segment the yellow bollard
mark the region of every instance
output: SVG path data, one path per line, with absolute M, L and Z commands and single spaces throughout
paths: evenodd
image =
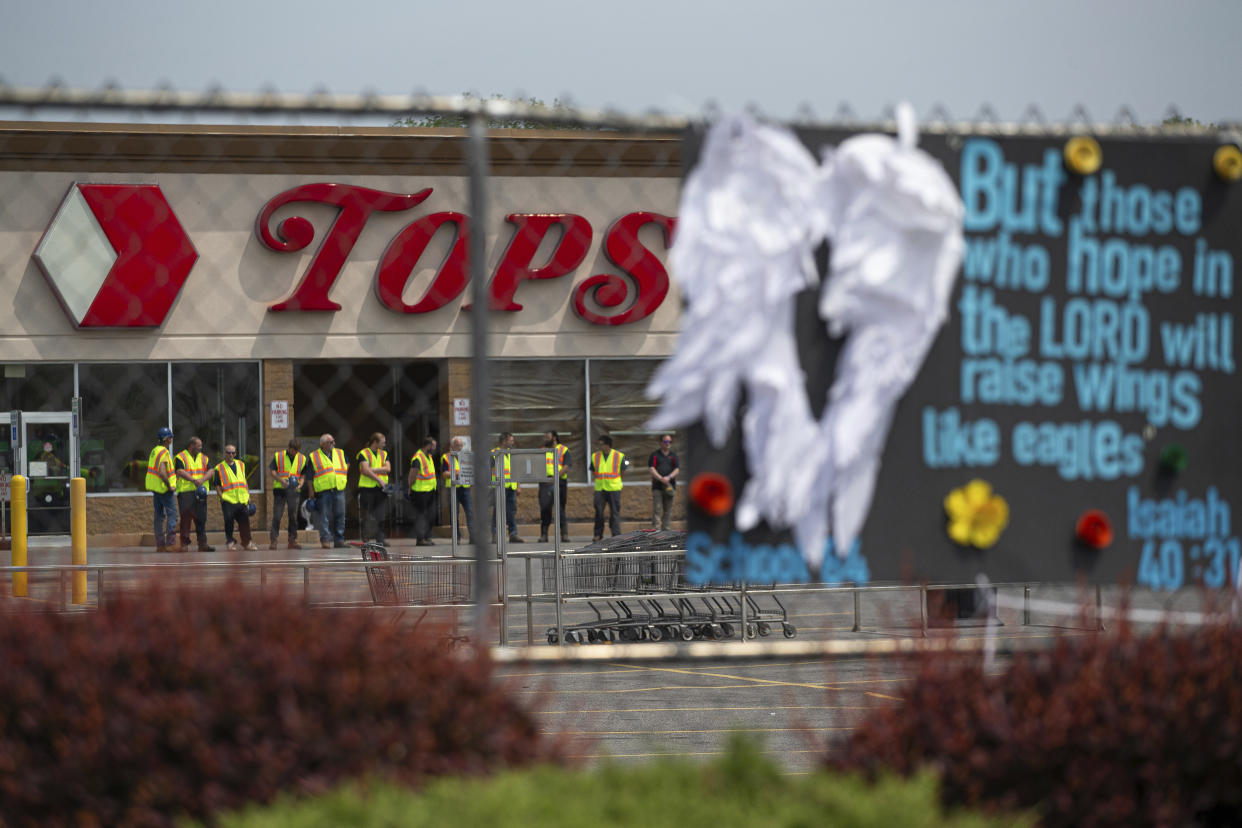
M 86 486 L 84 478 L 76 477 L 71 480 L 70 488 L 71 534 L 71 563 L 76 566 L 84 566 L 87 562 L 86 539 L 86 512 L 85 503 Z M 85 604 L 87 599 L 87 571 L 73 571 L 72 582 L 72 604 Z
M 11 566 L 27 566 L 27 479 L 20 475 L 14 475 L 11 479 Z M 28 597 L 28 572 L 14 572 L 12 586 L 14 597 Z

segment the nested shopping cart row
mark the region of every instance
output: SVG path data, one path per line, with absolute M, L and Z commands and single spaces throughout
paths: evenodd
M 785 637 L 794 638 L 797 629 L 788 622 L 786 609 L 775 594 L 752 595 L 742 583 L 706 588 L 685 582 L 685 532 L 642 530 L 600 541 L 576 551 L 542 559 L 542 584 L 545 594 L 555 594 L 558 599 L 585 603 L 595 616 L 590 620 L 563 626 L 566 643 L 584 643 L 711 639 L 725 639 L 740 635 L 750 638 L 770 635 L 778 626 Z M 560 639 L 557 626 L 547 629 L 547 642 L 555 645 Z

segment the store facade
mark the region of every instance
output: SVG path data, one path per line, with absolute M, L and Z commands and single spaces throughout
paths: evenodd
M 657 441 L 643 426 L 651 405 L 641 393 L 652 370 L 674 347 L 680 301 L 665 269 L 680 179 L 677 139 L 582 132 L 499 130 L 488 141 L 492 161 L 483 220 L 470 216 L 463 136 L 454 130 L 164 126 L 8 123 L 0 129 L 0 284 L 13 301 L 0 308 L 0 412 L 9 412 L 9 440 L 0 447 L 4 470 L 31 478 L 31 531 L 56 533 L 68 525 L 64 484 L 72 475 L 87 478 L 87 530 L 93 535 L 150 534 L 150 501 L 143 489 L 145 462 L 161 425 L 174 429 L 174 452 L 199 435 L 214 463 L 229 442 L 246 458 L 262 531 L 269 508 L 267 462 L 293 438 L 310 449 L 326 431 L 353 457 L 374 431 L 385 434 L 399 480 L 424 434 L 447 441 L 471 433 L 470 293 L 464 265 L 468 233 L 484 232 L 493 308 L 489 318 L 494 429 L 514 432 L 521 447 L 540 446 L 544 430 L 557 429 L 578 459 L 571 480 L 580 496 L 587 491 L 586 457 L 592 437 L 607 433 L 637 461 L 628 476 L 627 512 L 648 515 L 649 481 L 643 463 Z M 587 497 L 571 497 L 570 519 L 586 519 Z M 538 513 L 533 492 L 521 500 L 525 518 Z M 220 525 L 213 497 L 208 525 Z

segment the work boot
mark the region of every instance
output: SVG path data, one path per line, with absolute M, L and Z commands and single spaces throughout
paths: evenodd
M 269 545 L 269 551 L 276 551 L 278 548 L 278 544 L 276 540 L 272 540 Z
M 545 534 L 541 534 L 539 537 L 538 542 L 543 543 L 549 542 L 548 541 L 548 536 Z
M 302 548 L 300 544 L 296 540 L 290 539 L 286 547 L 291 550 L 297 550 Z
M 328 549 L 332 548 L 332 544 L 327 541 L 320 541 L 321 548 Z
M 515 534 L 516 535 L 511 535 L 508 539 L 510 543 L 524 543 L 524 540 Z
M 416 546 L 431 546 L 435 545 L 434 542 L 428 539 L 420 539 L 416 541 Z
M 216 548 L 206 543 L 201 543 L 198 547 L 198 552 L 212 552 L 216 551 Z
M 170 551 L 168 547 L 163 545 L 157 545 L 155 551 L 160 554 L 166 554 Z

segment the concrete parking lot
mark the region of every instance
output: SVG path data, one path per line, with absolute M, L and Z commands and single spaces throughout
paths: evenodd
M 924 630 L 922 596 L 917 588 L 859 592 L 858 599 L 848 590 L 785 592 L 755 595 L 756 605 L 772 612 L 778 599 L 797 636 L 785 639 L 774 621 L 771 636 L 744 643 L 735 628 L 733 637 L 709 644 L 597 643 L 547 647 L 547 632 L 555 627 L 555 605 L 549 602 L 526 604 L 526 563 L 514 558 L 507 567 L 506 647 L 498 648 L 499 674 L 534 712 L 547 735 L 566 739 L 570 754 L 584 761 L 641 761 L 663 756 L 709 757 L 722 751 L 731 733 L 739 732 L 762 743 L 764 751 L 790 773 L 809 771 L 872 710 L 897 703 L 910 662 L 894 650 L 929 640 L 976 647 L 976 659 L 991 648 L 999 670 L 1011 651 L 1045 646 L 1057 636 L 1091 634 L 1097 625 L 1094 588 L 1031 586 L 1029 612 L 1021 584 L 997 588 L 1002 601 L 989 624 L 979 618 Z M 90 549 L 86 609 L 111 593 L 150 577 L 204 584 L 237 580 L 249 586 L 282 591 L 313 606 L 345 606 L 376 613 L 377 623 L 403 623 L 415 629 L 430 617 L 452 618 L 463 635 L 469 632 L 473 608 L 377 607 L 356 550 L 308 550 L 293 559 L 287 551 L 247 553 L 243 562 L 220 554 L 157 555 L 149 548 Z M 30 596 L 9 607 L 73 610 L 68 572 L 43 570 L 30 572 Z M 1132 593 L 1130 606 L 1158 616 L 1169 611 L 1198 612 L 1204 596 L 1184 591 L 1172 594 Z M 612 600 L 564 604 L 561 622 L 570 627 L 596 622 L 616 609 Z M 29 551 L 29 565 L 54 567 L 70 563 L 68 544 L 42 544 Z M 1121 590 L 1105 589 L 1099 596 L 1105 615 L 1123 604 Z M 468 570 L 441 557 L 428 582 Z M 532 593 L 545 586 L 536 561 L 532 568 Z M 444 543 L 431 553 L 446 556 L 451 549 Z M 493 644 L 500 642 L 499 626 L 491 627 Z

